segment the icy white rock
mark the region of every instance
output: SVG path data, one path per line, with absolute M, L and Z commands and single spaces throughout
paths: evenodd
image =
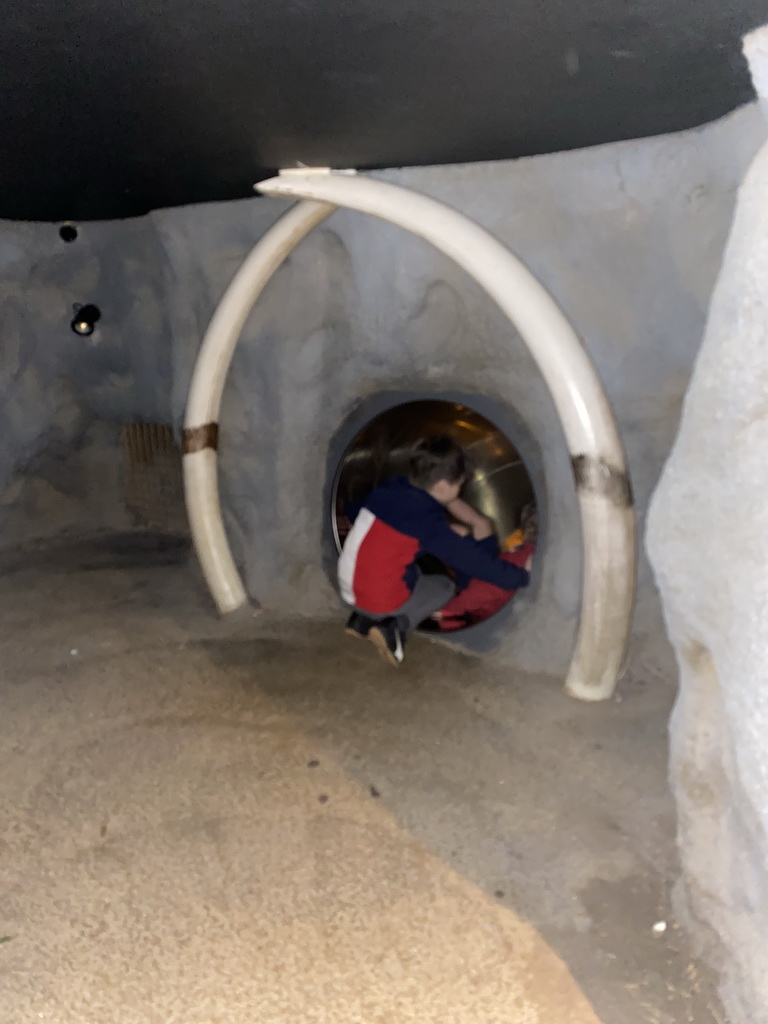
M 679 434 L 650 508 L 648 548 L 662 597 L 666 622 L 680 668 L 680 694 L 671 724 L 672 782 L 679 810 L 679 834 L 685 874 L 681 903 L 704 935 L 713 961 L 725 974 L 724 996 L 733 1024 L 768 1023 L 768 766 L 768 378 L 768 146 L 764 146 L 754 161 L 740 190 L 732 231 L 711 305 L 704 341 L 685 402 Z M 763 110 L 768 112 L 768 26 L 746 38 L 745 47 Z

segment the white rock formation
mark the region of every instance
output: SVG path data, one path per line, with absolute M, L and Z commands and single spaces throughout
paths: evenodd
M 732 231 L 713 298 L 705 337 L 685 403 L 680 431 L 650 509 L 647 545 L 662 597 L 667 626 L 680 666 L 680 694 L 671 724 L 672 782 L 679 809 L 679 836 L 685 871 L 684 907 L 710 937 L 709 950 L 724 973 L 724 998 L 735 1024 L 768 1023 L 768 146 L 762 147 L 740 190 Z M 764 110 L 768 111 L 768 26 L 746 38 L 745 49 Z

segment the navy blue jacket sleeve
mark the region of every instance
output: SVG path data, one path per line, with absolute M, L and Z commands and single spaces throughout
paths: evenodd
M 354 523 L 362 508 L 364 503 L 362 502 L 353 502 L 348 500 L 344 502 L 344 513 L 350 522 Z
M 530 580 L 530 573 L 501 559 L 494 552 L 498 552 L 498 546 L 494 537 L 478 543 L 470 537 L 460 537 L 446 523 L 431 523 L 419 539 L 423 551 L 433 555 L 461 574 L 495 585 L 506 590 L 516 590 L 527 586 Z M 489 544 L 492 539 L 493 545 Z

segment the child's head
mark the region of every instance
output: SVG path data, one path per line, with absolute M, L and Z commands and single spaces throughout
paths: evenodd
M 442 504 L 446 504 L 458 497 L 462 487 L 468 476 L 467 456 L 461 446 L 453 439 L 447 436 L 435 436 L 423 439 L 416 444 L 411 454 L 409 470 L 409 480 L 413 485 L 426 491 Z

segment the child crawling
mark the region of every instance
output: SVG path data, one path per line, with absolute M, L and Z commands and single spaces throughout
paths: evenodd
M 420 440 L 411 453 L 408 477 L 397 477 L 376 488 L 364 501 L 345 540 L 338 566 L 339 585 L 344 601 L 354 609 L 347 623 L 347 632 L 371 640 L 385 660 L 396 666 L 402 663 L 406 638 L 424 621 L 444 607 L 454 595 L 457 586 L 447 575 L 422 573 L 417 561 L 426 555 L 434 556 L 464 579 L 477 579 L 512 592 L 529 584 L 530 560 L 524 569 L 502 560 L 491 522 L 458 497 L 468 475 L 468 460 L 462 447 L 450 437 L 442 436 Z M 452 526 L 448 515 L 464 526 Z

